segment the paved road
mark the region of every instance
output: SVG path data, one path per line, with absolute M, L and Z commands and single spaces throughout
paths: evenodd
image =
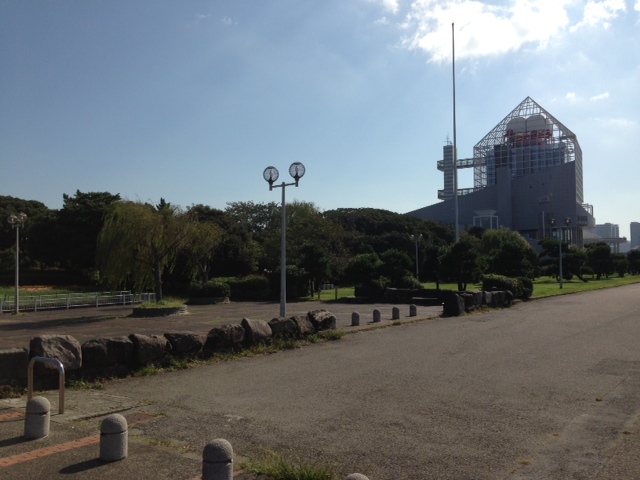
M 598 479 L 640 479 L 638 462 L 640 395 L 640 284 L 631 286 L 547 299 L 517 305 L 510 309 L 455 318 L 437 319 L 348 335 L 343 340 L 280 353 L 216 364 L 168 374 L 111 382 L 102 394 L 155 417 L 134 427 L 137 434 L 171 450 L 153 466 L 143 450 L 118 465 L 84 470 L 85 478 L 105 478 L 125 471 L 140 478 L 189 478 L 197 470 L 197 458 L 177 454 L 190 448 L 197 452 L 210 438 L 228 438 L 238 454 L 251 456 L 265 448 L 335 464 L 342 475 L 358 470 L 373 480 L 432 479 L 502 479 L 517 480 Z M 17 476 L 20 467 L 12 466 L 0 472 Z M 186 461 L 182 477 L 173 468 Z M 69 478 L 69 469 L 58 476 L 32 478 Z M 10 451 L 17 445 L 4 441 Z

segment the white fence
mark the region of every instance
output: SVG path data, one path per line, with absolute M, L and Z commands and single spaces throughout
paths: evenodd
M 122 291 L 118 292 L 108 292 L 74 293 L 66 294 L 27 296 L 20 295 L 19 300 L 19 311 L 36 311 L 48 309 L 66 309 L 78 307 L 95 307 L 113 305 L 121 305 L 136 304 L 146 302 L 155 302 L 155 293 L 150 293 L 134 294 L 129 291 Z M 15 297 L 8 296 L 0 300 L 0 312 L 5 313 L 10 313 L 15 311 Z

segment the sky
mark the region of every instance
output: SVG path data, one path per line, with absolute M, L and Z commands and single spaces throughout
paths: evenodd
M 640 139 L 640 0 L 253 0 L 113 0 L 0 0 L 0 194 L 40 201 L 51 208 L 61 208 L 64 194 L 106 191 L 126 199 L 157 203 L 161 198 L 185 208 L 198 203 L 224 210 L 228 202 L 281 202 L 281 188 L 270 191 L 261 173 L 270 165 L 281 171 L 278 183 L 292 180 L 287 172 L 292 162 L 302 162 L 307 170 L 298 187 L 286 187 L 286 200 L 312 202 L 322 210 L 346 207 L 373 207 L 404 213 L 438 202 L 437 190 L 443 188 L 443 175 L 435 168 L 445 143 L 453 138 L 452 77 L 452 23 L 455 34 L 456 114 L 458 157 L 472 157 L 474 145 L 529 95 L 577 135 L 583 154 L 585 202 L 593 205 L 597 223 L 619 223 L 621 235 L 629 236 L 629 222 L 640 221 L 638 154 L 633 144 Z M 461 171 L 459 187 L 473 187 L 472 170 Z

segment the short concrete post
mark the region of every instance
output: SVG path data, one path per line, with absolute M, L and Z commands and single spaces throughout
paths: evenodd
M 395 320 L 399 320 L 400 318 L 400 310 L 399 308 L 394 306 L 392 309 L 392 319 Z
M 351 316 L 351 326 L 359 326 L 360 324 L 360 316 L 359 312 L 353 312 Z
M 417 316 L 417 307 L 415 304 L 411 304 L 409 308 L 410 312 L 409 314 L 411 318 Z
M 233 450 L 231 445 L 226 439 L 217 439 L 208 443 L 205 447 L 203 451 L 202 480 L 233 480 Z
M 51 408 L 49 400 L 43 397 L 35 397 L 27 401 L 26 408 L 24 431 L 24 435 L 26 439 L 37 439 L 46 437 L 49 433 L 50 427 L 50 410 Z
M 344 479 L 347 480 L 370 480 L 366 476 L 359 473 L 352 473 L 354 474 L 350 474 Z
M 376 323 L 380 322 L 381 320 L 381 313 L 379 309 L 374 309 L 373 312 L 373 322 Z
M 111 414 L 101 423 L 100 448 L 100 460 L 106 462 L 120 461 L 128 456 L 128 428 L 126 419 L 121 414 Z

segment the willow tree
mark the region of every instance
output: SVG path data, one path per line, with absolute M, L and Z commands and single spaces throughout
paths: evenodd
M 162 300 L 162 277 L 165 272 L 170 272 L 174 266 L 179 251 L 187 242 L 193 228 L 190 216 L 184 213 L 178 208 L 162 201 L 158 206 L 128 201 L 114 203 L 108 213 L 98 239 L 97 264 L 102 282 L 113 287 L 120 286 L 130 282 L 139 289 L 154 287 L 157 301 Z

